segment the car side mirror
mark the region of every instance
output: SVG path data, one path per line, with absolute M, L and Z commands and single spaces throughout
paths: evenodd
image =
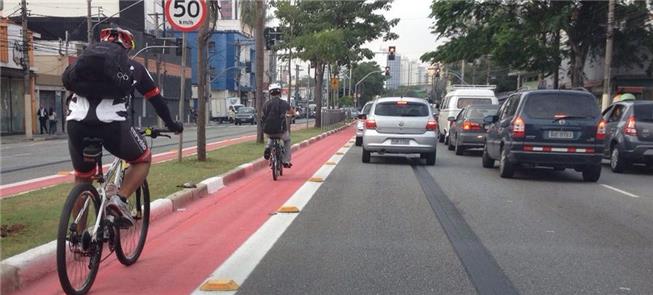
M 364 114 L 360 114 L 356 117 L 359 119 L 364 120 L 366 119 L 366 115 Z
M 448 119 L 448 121 L 455 121 L 455 117 L 454 116 L 450 116 L 446 119 Z
M 498 120 L 498 116 L 496 115 L 491 115 L 484 117 L 483 122 L 484 124 L 488 125 L 493 123 L 497 121 Z

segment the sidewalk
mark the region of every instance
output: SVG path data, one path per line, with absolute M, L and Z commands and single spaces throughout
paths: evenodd
M 59 132 L 53 135 L 39 134 L 34 134 L 32 139 L 26 138 L 24 134 L 12 135 L 4 135 L 0 137 L 0 144 L 9 144 L 25 142 L 51 140 L 66 139 L 68 135 L 63 133 Z

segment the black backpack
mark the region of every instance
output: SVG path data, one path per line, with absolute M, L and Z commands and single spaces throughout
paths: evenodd
M 268 113 L 266 117 L 264 122 L 263 129 L 264 133 L 269 134 L 282 134 L 285 130 L 284 126 L 285 122 L 285 112 L 281 112 L 282 101 L 279 101 L 274 104 L 271 103 L 268 107 L 269 108 Z
M 122 98 L 131 94 L 133 87 L 134 75 L 130 65 L 127 50 L 118 44 L 109 42 L 98 42 L 88 46 L 75 62 L 67 67 L 62 76 L 62 81 L 66 89 L 79 95 L 87 98 L 98 99 L 109 99 Z

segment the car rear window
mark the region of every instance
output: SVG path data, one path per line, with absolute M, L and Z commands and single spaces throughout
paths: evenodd
M 487 105 L 492 104 L 492 99 L 490 98 L 478 98 L 460 97 L 458 100 L 457 104 L 457 108 L 461 109 L 470 105 Z
M 252 113 L 254 112 L 254 108 L 242 107 L 238 109 L 238 113 Z
M 634 112 L 636 120 L 639 121 L 653 122 L 653 104 L 639 104 L 634 106 Z
M 429 114 L 428 106 L 423 103 L 413 102 L 399 101 L 394 102 L 386 102 L 378 103 L 375 108 L 374 114 L 381 116 L 413 117 L 421 117 L 428 116 Z
M 554 118 L 561 116 L 586 117 L 594 118 L 600 115 L 600 112 L 594 98 L 588 95 L 560 94 L 556 93 L 544 94 L 533 94 L 529 95 L 524 108 L 524 113 L 530 117 L 543 119 Z
M 492 115 L 496 115 L 497 113 L 498 108 L 472 108 L 467 111 L 466 116 L 467 119 L 482 119 L 488 116 Z
M 372 105 L 373 104 L 368 104 L 364 106 L 362 110 L 362 114 L 366 114 L 366 115 L 368 114 L 370 109 Z

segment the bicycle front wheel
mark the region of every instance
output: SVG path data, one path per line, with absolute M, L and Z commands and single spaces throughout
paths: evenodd
M 102 246 L 101 240 L 93 241 L 91 232 L 97 219 L 100 205 L 100 198 L 95 188 L 90 184 L 79 184 L 72 189 L 68 196 L 61 215 L 58 231 L 56 252 L 58 276 L 63 290 L 68 294 L 85 294 L 90 290 L 98 271 L 101 258 Z
M 275 149 L 273 149 L 271 153 L 271 168 L 272 172 L 273 180 L 276 181 L 278 177 L 278 160 Z
M 136 262 L 141 254 L 144 247 L 149 227 L 150 205 L 150 195 L 147 179 L 136 191 L 132 197 L 128 199 L 129 208 L 132 213 L 135 225 L 127 229 L 120 229 L 117 234 L 116 253 L 117 258 L 123 265 L 128 266 Z

